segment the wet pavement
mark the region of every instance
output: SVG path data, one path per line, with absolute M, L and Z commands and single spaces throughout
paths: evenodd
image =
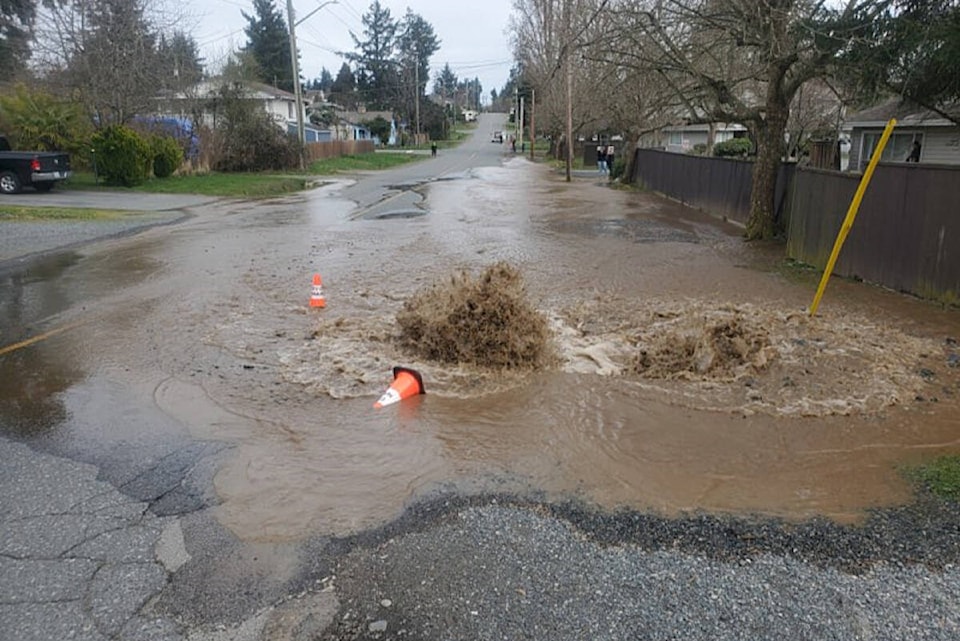
M 585 175 L 569 186 L 552 170 L 510 156 L 486 134 L 500 125 L 485 115 L 475 138 L 430 160 L 387 173 L 338 180 L 309 192 L 265 201 L 202 203 L 180 222 L 38 258 L 1 276 L 0 426 L 3 434 L 3 578 L 16 585 L 0 602 L 19 639 L 44 639 L 53 603 L 71 603 L 69 629 L 80 638 L 171 639 L 468 638 L 621 638 L 633 629 L 658 639 L 728 621 L 715 637 L 812 638 L 831 628 L 838 638 L 952 638 L 958 628 L 955 565 L 960 537 L 947 508 L 892 518 L 913 497 L 899 469 L 960 445 L 955 313 L 853 282 L 832 282 L 817 320 L 802 314 L 816 284 L 808 273 L 782 266 L 779 248 L 742 244 L 738 229 L 646 193 L 611 190 L 601 178 Z M 476 271 L 499 260 L 518 266 L 533 305 L 549 319 L 557 365 L 532 372 L 505 372 L 427 362 L 397 347 L 395 315 L 414 293 L 463 269 Z M 399 363 L 423 372 L 428 395 L 381 410 L 371 408 Z M 647 577 L 665 574 L 681 582 L 677 592 L 651 598 Z M 809 627 L 823 594 L 838 599 L 837 618 Z M 308 309 L 312 273 L 322 273 L 327 309 Z M 715 337 L 750 357 L 725 367 Z M 34 534 L 53 520 L 63 532 L 48 543 Z M 911 595 L 934 584 L 939 596 L 927 603 Z M 516 551 L 511 567 L 494 559 L 496 548 Z M 910 611 L 939 619 L 907 625 Z M 779 622 L 763 613 L 782 597 Z M 98 578 L 130 589 L 113 596 Z M 802 577 L 795 592 L 781 587 L 788 576 Z M 851 567 L 874 574 L 862 582 L 851 578 Z M 476 595 L 463 582 L 482 575 Z M 20 505 L 26 487 L 41 497 Z M 698 357 L 685 365 L 678 344 Z M 756 597 L 732 589 L 739 580 Z M 756 562 L 756 574 L 735 569 Z M 702 578 L 702 589 L 681 589 Z

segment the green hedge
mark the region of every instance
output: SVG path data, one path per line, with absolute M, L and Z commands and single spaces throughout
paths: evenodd
M 111 125 L 93 135 L 91 143 L 95 157 L 96 172 L 108 185 L 129 186 L 139 185 L 149 177 L 153 158 L 150 146 L 136 131 L 121 125 Z

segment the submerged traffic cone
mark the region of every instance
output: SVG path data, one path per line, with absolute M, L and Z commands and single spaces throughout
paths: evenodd
M 321 308 L 325 307 L 326 301 L 323 293 L 321 276 L 318 274 L 314 274 L 313 278 L 312 289 L 310 300 L 310 307 L 317 307 Z
M 380 408 L 418 394 L 425 394 L 422 378 L 420 374 L 416 371 L 408 368 L 400 367 L 393 367 L 394 381 L 388 389 L 374 405 L 374 408 Z

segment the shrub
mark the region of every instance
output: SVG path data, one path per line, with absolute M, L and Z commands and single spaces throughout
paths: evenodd
M 615 156 L 613 165 L 609 169 L 609 175 L 611 180 L 618 180 L 624 176 L 626 168 L 626 159 L 621 155 Z
M 713 150 L 713 155 L 721 157 L 745 157 L 751 153 L 753 149 L 752 142 L 747 138 L 735 138 L 733 139 L 721 142 L 715 144 Z
M 0 94 L 0 130 L 5 132 L 17 149 L 47 151 L 64 151 L 71 154 L 75 169 L 81 166 L 87 154 L 91 132 L 90 122 L 80 103 L 17 84 L 12 91 L 7 90 Z
M 379 139 L 382 144 L 387 144 L 392 124 L 381 116 L 375 118 L 362 123 L 369 129 L 371 135 Z
M 247 98 L 241 86 L 227 84 L 221 87 L 215 104 L 218 117 L 213 165 L 216 170 L 230 172 L 273 170 L 283 170 L 295 168 L 299 163 L 299 142 L 296 137 L 285 133 L 259 106 Z
M 165 178 L 170 176 L 179 168 L 182 163 L 184 158 L 183 151 L 178 143 L 173 137 L 169 136 L 154 135 L 151 139 L 150 143 L 152 155 L 152 165 L 154 175 L 158 178 Z
M 151 148 L 143 138 L 130 128 L 120 125 L 112 125 L 95 134 L 91 140 L 94 153 L 97 173 L 108 185 L 133 186 L 142 183 L 149 175 L 152 162 Z

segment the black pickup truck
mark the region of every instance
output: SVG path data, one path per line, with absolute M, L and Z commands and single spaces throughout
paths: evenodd
M 50 191 L 56 182 L 64 180 L 71 175 L 69 154 L 56 152 L 20 151 L 11 151 L 9 143 L 4 136 L 0 136 L 0 194 L 15 194 L 20 192 L 24 186 L 31 186 L 40 191 Z

